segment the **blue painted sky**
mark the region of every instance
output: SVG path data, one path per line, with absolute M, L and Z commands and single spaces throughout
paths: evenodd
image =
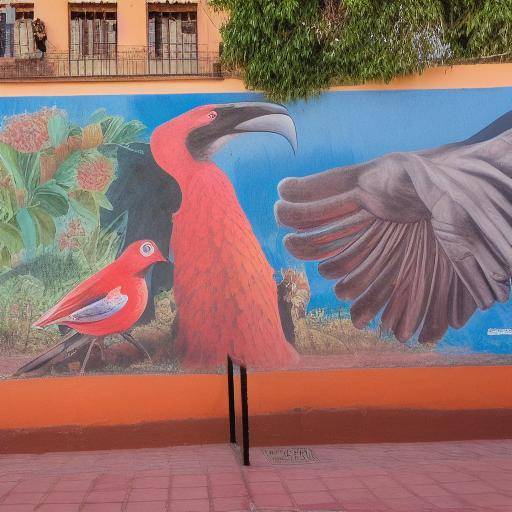
M 261 134 L 244 135 L 234 140 L 216 155 L 216 161 L 232 180 L 242 205 L 247 214 L 272 266 L 277 269 L 290 266 L 306 269 L 314 295 L 310 307 L 349 311 L 347 305 L 339 303 L 332 291 L 332 284 L 319 276 L 315 265 L 298 261 L 287 253 L 282 244 L 283 230 L 276 225 L 273 214 L 273 205 L 277 198 L 276 186 L 286 176 L 303 176 L 333 167 L 361 162 L 394 151 L 404 151 L 435 147 L 469 137 L 512 108 L 512 88 L 484 89 L 401 91 L 373 91 L 331 92 L 309 101 L 287 105 L 297 126 L 299 147 L 295 156 L 285 140 L 275 135 Z M 110 113 L 141 120 L 148 128 L 147 136 L 158 125 L 193 107 L 204 104 L 261 99 L 260 95 L 248 93 L 218 94 L 53 97 L 0 98 L 0 117 L 38 110 L 44 106 L 56 106 L 67 111 L 71 120 L 83 124 L 96 109 L 103 107 Z M 512 353 L 512 336 L 487 336 L 487 328 L 512 327 L 511 303 L 497 306 L 486 312 L 477 312 L 463 329 L 449 331 L 437 350 L 447 350 Z

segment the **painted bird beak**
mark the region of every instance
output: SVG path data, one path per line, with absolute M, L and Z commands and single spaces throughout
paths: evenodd
M 158 258 L 156 262 L 169 263 L 170 260 L 166 258 L 162 255 L 160 251 L 158 251 L 158 253 L 156 255 Z
M 259 132 L 273 133 L 283 137 L 289 142 L 295 153 L 297 149 L 297 137 L 294 123 L 287 109 L 281 105 L 264 102 L 241 102 L 236 103 L 216 105 L 214 109 L 217 115 L 214 121 L 191 132 L 187 138 L 187 147 L 194 158 L 198 160 L 208 159 L 226 143 L 235 136 L 246 133 Z

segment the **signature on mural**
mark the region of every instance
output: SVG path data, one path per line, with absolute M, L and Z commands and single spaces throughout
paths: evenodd
M 234 136 L 262 131 L 283 137 L 296 152 L 298 135 L 287 108 L 261 101 L 199 106 L 154 129 L 149 145 L 141 141 L 144 125 L 98 110 L 84 128 L 71 123 L 64 112 L 54 108 L 7 118 L 0 133 L 0 263 L 1 337 L 5 346 L 23 352 L 44 352 L 24 364 L 17 373 L 78 370 L 151 364 L 163 371 L 222 367 L 228 353 L 237 363 L 260 368 L 285 368 L 298 364 L 300 354 L 327 355 L 358 350 L 430 351 L 450 328 L 462 328 L 477 309 L 484 310 L 509 299 L 512 262 L 512 161 L 507 152 L 512 141 L 511 116 L 505 116 L 468 140 L 426 151 L 390 154 L 363 164 L 341 167 L 302 178 L 287 178 L 280 183 L 275 211 L 277 222 L 294 230 L 283 239 L 287 249 L 297 260 L 297 269 L 283 269 L 279 284 L 226 173 L 211 159 Z M 335 292 L 339 299 L 352 302 L 351 319 L 308 309 L 311 292 L 306 274 L 301 271 L 300 260 L 318 261 L 320 275 L 336 281 Z M 117 343 L 111 336 L 119 334 L 133 346 Z M 378 317 L 379 329 L 366 329 Z M 23 320 L 12 311 L 28 311 Z M 34 327 L 49 327 L 46 335 Z
M 489 328 L 487 332 L 488 336 L 501 336 L 505 335 L 508 336 L 512 335 L 512 328 Z

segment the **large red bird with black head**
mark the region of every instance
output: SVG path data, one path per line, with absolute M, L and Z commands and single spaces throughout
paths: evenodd
M 176 345 L 187 367 L 214 367 L 224 364 L 228 354 L 236 363 L 252 367 L 286 367 L 297 361 L 297 353 L 284 337 L 279 315 L 277 289 L 270 266 L 246 216 L 239 203 L 234 188 L 226 175 L 211 159 L 212 155 L 233 137 L 250 132 L 267 132 L 282 135 L 296 150 L 296 133 L 294 124 L 286 109 L 279 105 L 261 102 L 246 102 L 201 106 L 185 113 L 157 128 L 151 136 L 151 150 L 157 163 L 178 182 L 182 193 L 182 201 L 179 211 L 173 215 L 171 250 L 174 260 L 174 290 L 178 313 L 178 332 Z

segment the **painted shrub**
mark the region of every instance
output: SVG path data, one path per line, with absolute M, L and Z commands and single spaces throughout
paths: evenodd
M 315 101 L 282 107 L 264 103 L 255 95 L 201 95 L 80 98 L 80 109 L 70 109 L 70 98 L 22 98 L 0 101 L 0 109 L 6 114 L 0 134 L 0 238 L 2 273 L 0 277 L 0 351 L 8 374 L 56 343 L 62 347 L 24 374 L 75 373 L 80 367 L 87 371 L 217 371 L 228 353 L 239 362 L 258 368 L 432 365 L 436 364 L 508 364 L 512 350 L 509 302 L 511 254 L 510 222 L 512 158 L 507 150 L 512 124 L 509 89 L 450 91 L 330 93 Z M 131 346 L 115 331 L 98 343 L 80 342 L 65 328 L 66 318 L 43 332 L 32 327 L 33 322 L 76 286 L 114 261 L 130 243 L 151 239 L 170 263 L 156 263 L 147 276 L 149 304 L 127 334 L 135 341 Z M 103 319 L 117 312 L 121 302 L 97 293 L 78 302 L 74 318 Z

